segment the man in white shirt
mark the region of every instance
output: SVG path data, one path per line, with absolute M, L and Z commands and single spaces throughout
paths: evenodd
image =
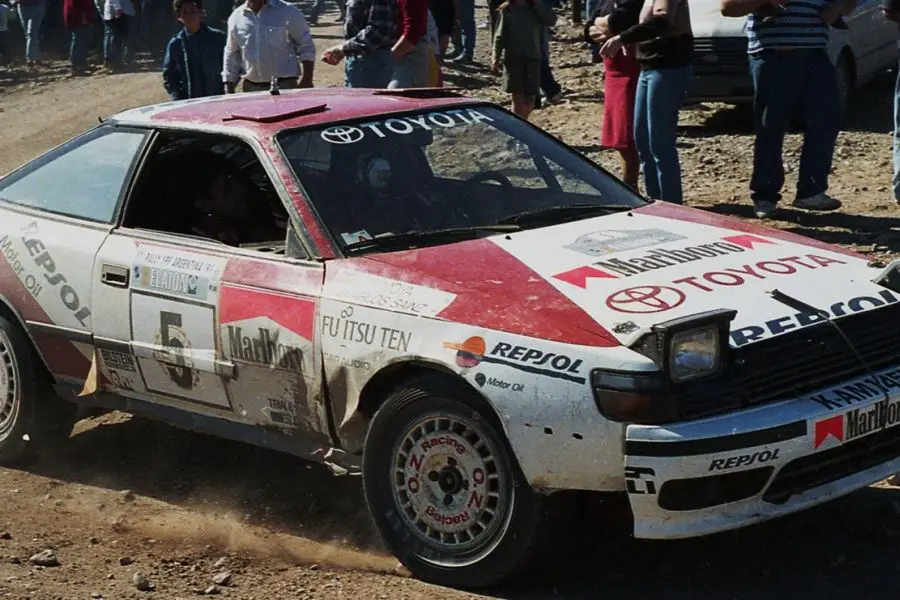
M 228 20 L 227 35 L 222 76 L 226 93 L 234 93 L 240 75 L 243 70 L 242 92 L 269 90 L 271 77 L 277 77 L 279 89 L 312 87 L 316 49 L 307 21 L 299 8 L 282 0 L 247 0 L 233 11 Z

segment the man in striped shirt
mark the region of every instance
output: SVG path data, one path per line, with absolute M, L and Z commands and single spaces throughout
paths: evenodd
M 840 103 L 835 71 L 826 51 L 830 27 L 855 9 L 857 0 L 721 0 L 721 12 L 726 17 L 747 17 L 748 52 L 754 89 L 753 107 L 756 136 L 754 147 L 753 171 L 750 188 L 757 218 L 769 218 L 776 210 L 785 178 L 782 156 L 784 138 L 793 116 L 799 111 L 804 123 L 804 138 L 794 207 L 812 210 L 834 210 L 840 208 L 842 202 L 826 194 L 836 138 L 840 129 Z M 775 5 L 774 17 L 763 7 Z M 761 8 L 767 15 L 758 14 Z

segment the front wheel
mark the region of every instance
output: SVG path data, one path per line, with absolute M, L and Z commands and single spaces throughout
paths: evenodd
M 479 396 L 464 383 L 439 375 L 423 375 L 394 390 L 372 420 L 366 439 L 363 460 L 364 491 L 369 510 L 388 548 L 418 578 L 438 584 L 472 588 L 497 584 L 523 571 L 538 550 L 545 533 L 542 497 L 527 484 L 506 439 L 482 406 Z

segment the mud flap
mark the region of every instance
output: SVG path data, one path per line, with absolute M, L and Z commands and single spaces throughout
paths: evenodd
M 97 369 L 98 359 L 98 354 L 96 349 L 93 349 L 91 365 L 82 390 L 78 395 L 80 397 L 95 393 L 98 387 L 98 373 Z

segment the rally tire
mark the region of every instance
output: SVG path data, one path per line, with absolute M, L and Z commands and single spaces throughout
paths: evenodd
M 49 387 L 46 375 L 31 343 L 18 326 L 0 316 L 0 465 L 13 465 L 32 460 L 43 454 L 55 450 L 68 438 L 76 419 L 77 407 L 55 396 Z
M 363 459 L 363 481 L 366 503 L 386 546 L 414 576 L 428 582 L 460 588 L 483 588 L 502 583 L 523 572 L 538 555 L 549 529 L 544 508 L 545 499 L 528 485 L 495 418 L 483 408 L 483 401 L 468 385 L 444 375 L 426 374 L 410 380 L 390 393 L 370 424 L 365 443 Z M 455 440 L 450 450 L 422 451 L 418 465 L 412 458 L 426 442 L 442 443 L 449 439 Z M 427 513 L 435 510 L 457 511 L 455 516 L 437 515 L 454 523 L 438 522 Z M 424 481 L 413 489 L 411 478 Z M 454 522 L 464 514 L 467 523 Z M 482 500 L 474 503 L 471 494 Z

